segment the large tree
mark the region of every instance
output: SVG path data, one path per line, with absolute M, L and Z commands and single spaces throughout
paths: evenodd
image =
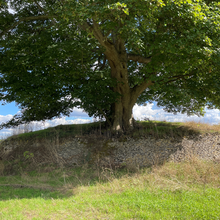
M 7 127 L 29 122 L 50 119 L 64 115 L 69 115 L 75 106 L 82 108 L 91 115 L 104 117 L 113 130 L 126 130 L 132 126 L 132 109 L 135 103 L 142 104 L 148 102 L 157 101 L 159 106 L 163 106 L 166 111 L 202 115 L 206 106 L 213 108 L 220 108 L 220 2 L 209 0 L 126 0 L 118 2 L 114 0 L 0 0 L 0 99 L 5 103 L 15 101 L 21 109 L 21 113 L 8 122 L 1 125 Z

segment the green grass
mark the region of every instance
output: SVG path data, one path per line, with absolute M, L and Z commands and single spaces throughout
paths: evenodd
M 51 139 L 55 139 L 53 138 L 59 136 L 60 139 L 71 137 L 80 136 L 88 134 L 93 133 L 93 131 L 99 130 L 100 126 L 100 123 L 96 122 L 93 123 L 83 124 L 59 125 L 55 127 L 50 127 L 46 129 L 36 131 L 32 132 L 17 134 L 19 135 L 14 135 L 8 138 L 9 140 L 11 139 L 15 139 L 28 140 L 33 138 L 36 139 L 46 139 L 44 138 Z M 104 128 L 104 123 L 102 123 L 102 124 Z
M 203 123 L 191 122 L 177 122 L 155 121 L 137 121 L 137 127 L 133 131 L 129 133 L 129 136 L 134 138 L 142 136 L 148 136 L 150 135 L 157 138 L 166 138 L 167 136 L 171 137 L 176 138 L 182 137 L 190 135 L 196 135 L 204 133 L 212 133 L 216 132 L 220 133 L 220 125 L 211 125 Z M 65 139 L 71 137 L 82 136 L 94 134 L 99 135 L 100 133 L 100 122 L 93 122 L 95 123 L 64 125 L 60 125 L 42 130 L 15 135 L 9 138 L 29 139 L 34 138 L 43 139 L 47 138 L 48 139 L 54 139 L 54 137 L 59 137 L 60 140 Z M 105 127 L 105 123 L 101 121 L 101 132 L 106 134 L 107 130 Z
M 202 161 L 195 158 L 190 161 L 178 163 L 179 164 L 169 162 L 161 166 L 157 166 L 132 172 L 128 170 L 121 170 L 82 168 L 62 169 L 39 173 L 34 171 L 24 173 L 19 176 L 5 176 L 0 178 L 0 184 L 10 184 L 13 186 L 6 186 L 0 185 L 0 219 L 194 219 L 220 219 L 220 164 Z M 17 188 L 22 185 L 26 187 L 21 188 Z
M 135 129 L 127 134 L 131 137 L 136 138 L 143 136 L 151 136 L 155 138 L 167 138 L 165 137 L 180 138 L 190 135 L 198 135 L 204 133 L 209 133 L 220 132 L 220 125 L 211 125 L 203 123 L 189 122 L 177 122 L 155 121 L 137 121 L 137 125 Z M 60 125 L 42 130 L 14 135 L 8 138 L 8 140 L 12 139 L 16 140 L 21 140 L 21 141 L 34 139 L 43 140 L 47 139 L 47 140 L 59 138 L 60 141 L 76 137 L 90 135 L 99 135 L 101 131 L 101 133 L 106 135 L 106 132 L 110 131 L 105 127 L 105 123 L 101 121 L 101 130 L 100 128 L 100 122 L 93 122 L 95 123 L 64 125 Z
M 1 196 L 0 201 L 15 200 L 29 199 L 42 198 L 47 199 L 63 197 L 63 195 L 56 191 L 55 192 L 48 190 L 37 189 L 29 188 L 18 188 L 7 186 L 0 186 L 0 190 Z
M 126 190 L 120 193 L 106 193 L 102 192 L 97 194 L 97 187 L 93 187 L 88 191 L 83 192 L 77 195 L 73 195 L 65 198 L 59 197 L 59 194 L 43 191 L 29 190 L 25 189 L 14 190 L 7 195 L 8 200 L 4 201 L 0 201 L 0 219 L 83 219 L 103 219 L 108 217 L 108 219 L 220 219 L 220 192 L 216 189 L 207 189 L 205 193 L 202 190 L 197 192 L 181 190 L 174 191 L 164 190 L 158 190 L 157 192 L 153 192 L 147 189 L 140 190 L 132 189 Z M 11 191 L 8 187 L 7 191 Z
M 0 219 L 93 219 L 194 219 L 220 219 L 220 163 L 202 161 L 191 156 L 191 160 L 179 163 L 174 163 L 170 162 L 160 166 L 155 166 L 143 169 L 135 169 L 129 170 L 129 168 L 115 170 L 104 168 L 96 168 L 87 166 L 79 168 L 59 169 L 51 165 L 38 167 L 34 169 L 18 169 L 17 175 L 0 176 Z M 220 125 L 212 126 L 194 122 L 174 123 L 151 121 L 149 122 L 138 122 L 136 129 L 128 134 L 134 138 L 138 138 L 142 136 L 151 136 L 155 138 L 163 138 L 168 136 L 172 138 L 182 137 L 193 134 L 198 135 L 203 133 L 220 132 Z M 41 139 L 58 137 L 59 139 L 84 135 L 89 134 L 99 134 L 100 130 L 99 122 L 93 124 L 56 126 L 58 127 L 18 135 L 10 138 L 17 138 L 26 139 L 37 138 Z M 102 123 L 102 131 L 104 131 L 104 126 Z

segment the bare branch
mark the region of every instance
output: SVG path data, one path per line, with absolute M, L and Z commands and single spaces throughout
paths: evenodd
M 129 60 L 132 60 L 136 62 L 148 64 L 150 61 L 151 63 L 151 57 L 146 58 L 142 56 L 131 54 L 129 54 L 127 55 Z

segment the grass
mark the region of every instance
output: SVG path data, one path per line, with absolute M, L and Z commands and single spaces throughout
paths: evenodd
M 89 167 L 85 168 L 60 169 L 49 172 L 43 172 L 39 173 L 33 171 L 16 176 L 8 176 L 0 177 L 0 219 L 220 219 L 220 164 L 212 162 L 207 162 L 194 158 L 189 161 L 178 163 L 169 162 L 161 166 L 157 166 L 132 172 L 128 170 L 115 170 L 104 168 L 93 169 Z M 20 189 L 21 185 L 26 186 Z M 6 186 L 6 184 L 11 184 L 11 186 Z
M 177 122 L 155 121 L 137 121 L 136 128 L 132 131 L 128 133 L 129 137 L 138 138 L 142 136 L 151 136 L 155 138 L 164 138 L 168 137 L 177 138 L 181 138 L 185 136 L 202 134 L 205 133 L 216 133 L 214 132 L 220 133 L 220 125 L 212 125 L 204 123 L 190 122 Z M 52 139 L 58 136 L 60 141 L 65 140 L 69 138 L 84 136 L 93 134 L 97 135 L 101 134 L 105 136 L 110 137 L 109 130 L 105 126 L 105 122 L 93 122 L 95 123 L 81 124 L 63 125 L 59 125 L 55 127 L 52 127 L 42 130 L 14 135 L 8 138 L 8 140 L 12 139 L 24 141 L 23 140 L 39 139 L 37 140 Z
M 17 175 L 0 176 L 0 219 L 117 219 L 209 219 L 220 219 L 220 162 L 204 161 L 192 156 L 189 161 L 185 161 L 178 163 L 168 162 L 162 165 L 155 165 L 149 168 L 129 170 L 129 166 L 122 169 L 114 169 L 86 166 L 79 168 L 60 168 L 51 166 L 37 167 L 34 169 L 18 170 Z M 188 135 L 199 135 L 205 133 L 220 132 L 220 125 L 212 126 L 205 124 L 192 122 L 178 123 L 151 121 L 149 122 L 138 122 L 134 131 L 128 134 L 134 138 L 138 138 L 142 136 L 151 136 L 155 138 L 163 138 L 168 136 L 174 138 L 181 138 Z M 30 139 L 35 138 L 41 139 L 59 137 L 59 139 L 92 134 L 96 135 L 105 132 L 105 127 L 101 123 L 101 130 L 99 122 L 94 124 L 76 125 L 63 125 L 39 131 L 18 135 L 10 138 Z
M 205 195 L 198 192 L 186 191 L 169 191 L 159 190 L 156 192 L 152 192 L 147 189 L 143 190 L 137 190 L 133 189 L 125 191 L 119 194 L 97 193 L 95 189 L 91 189 L 90 191 L 83 192 L 77 195 L 67 198 L 60 198 L 47 193 L 40 192 L 38 196 L 31 197 L 31 199 L 27 198 L 20 199 L 16 198 L 5 201 L 0 203 L 1 208 L 0 215 L 0 219 L 219 219 L 220 214 L 219 209 L 220 202 L 219 199 L 220 193 L 217 191 L 212 189 L 208 189 Z
M 138 122 L 142 128 L 147 134 L 151 134 L 153 136 L 159 137 L 161 138 L 169 136 L 173 136 L 173 138 L 179 137 L 183 138 L 182 137 L 190 135 L 195 135 L 207 133 L 216 133 L 214 132 L 220 133 L 220 125 L 212 125 L 205 123 L 200 123 L 191 121 L 187 122 L 181 122 L 151 121 L 140 121 L 142 122 Z

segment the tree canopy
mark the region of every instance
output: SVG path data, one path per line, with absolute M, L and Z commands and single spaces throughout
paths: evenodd
M 8 123 L 3 123 L 0 127 L 8 127 L 30 122 L 51 119 L 65 115 L 69 115 L 74 107 L 81 107 L 91 116 L 104 117 L 113 130 L 125 130 L 132 127 L 132 109 L 135 103 L 142 104 L 155 101 L 168 112 L 203 115 L 205 106 L 220 109 L 220 5 L 219 1 L 205 0 L 127 0 L 122 1 L 108 0 L 9 0 L 0 0 L 0 99 L 4 104 L 15 101 L 21 110 L 20 114 L 16 115 Z

